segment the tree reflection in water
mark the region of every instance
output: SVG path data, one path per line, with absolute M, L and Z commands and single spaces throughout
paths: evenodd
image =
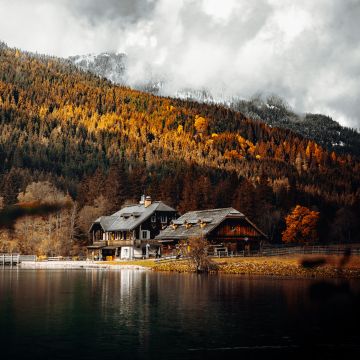
M 354 329 L 359 312 L 355 298 L 342 295 L 323 301 L 313 300 L 309 295 L 309 288 L 315 281 L 221 275 L 172 274 L 130 270 L 112 271 L 101 270 L 43 271 L 5 270 L 0 272 L 0 337 L 2 345 L 11 344 L 16 354 L 26 351 L 29 356 L 47 356 L 51 352 L 53 359 L 77 359 L 152 358 L 216 358 L 220 356 L 248 358 L 264 357 L 291 358 L 317 355 L 321 358 L 330 357 L 339 352 L 346 354 L 359 349 L 359 332 Z M 352 294 L 358 291 L 360 283 L 353 281 L 349 283 Z M 8 347 L 2 346 L 5 357 Z

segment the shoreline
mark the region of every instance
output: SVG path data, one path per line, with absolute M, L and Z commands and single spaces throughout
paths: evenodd
M 22 269 L 46 269 L 50 270 L 55 269 L 61 270 L 62 269 L 94 269 L 117 270 L 125 269 L 140 270 L 150 270 L 150 267 L 141 266 L 137 264 L 109 264 L 105 262 L 103 264 L 98 262 L 90 261 L 35 261 L 33 262 L 24 262 L 20 263 L 18 267 Z
M 320 256 L 309 255 L 305 256 L 301 255 L 292 255 L 290 256 L 267 257 L 223 258 L 214 258 L 212 259 L 218 269 L 213 273 L 224 274 L 229 274 L 247 276 L 262 276 L 274 278 L 287 278 L 326 279 L 346 278 L 349 279 L 360 279 L 360 256 L 355 256 L 351 258 L 346 266 L 342 267 L 340 265 L 341 256 L 325 255 Z M 186 272 L 195 272 L 194 264 L 184 261 L 175 262 L 161 263 L 155 267 L 155 271 Z M 305 260 L 318 260 L 323 259 L 325 263 L 320 266 L 306 267 L 300 264 Z
M 360 256 L 353 256 L 345 267 L 341 268 L 338 263 L 341 257 L 329 255 L 327 256 L 312 256 L 292 255 L 294 256 L 243 258 L 213 258 L 212 260 L 217 266 L 217 271 L 211 271 L 211 273 L 240 275 L 245 276 L 252 275 L 285 278 L 345 278 L 360 279 Z M 117 261 L 106 262 L 88 261 L 48 261 L 24 262 L 19 264 L 19 268 L 24 269 L 46 269 L 50 270 L 55 269 L 59 270 L 74 269 L 120 270 L 125 269 L 160 272 L 195 273 L 195 268 L 193 264 L 187 260 L 168 261 L 156 262 L 152 259 L 147 260 Z M 308 268 L 301 265 L 301 261 L 305 259 L 317 259 L 320 258 L 326 259 L 325 265 Z

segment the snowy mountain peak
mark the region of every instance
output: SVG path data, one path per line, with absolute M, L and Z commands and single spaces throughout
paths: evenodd
M 89 71 L 99 76 L 106 78 L 116 84 L 125 84 L 126 82 L 125 76 L 126 68 L 126 55 L 121 53 L 117 54 L 116 53 L 104 52 L 105 53 L 95 54 L 80 55 L 69 57 L 69 60 L 76 66 L 85 71 Z

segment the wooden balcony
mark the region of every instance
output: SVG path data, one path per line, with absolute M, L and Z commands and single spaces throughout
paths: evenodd
M 97 241 L 92 241 L 94 242 L 90 245 L 94 246 L 97 246 L 102 247 L 107 245 L 107 241 L 101 240 Z
M 133 246 L 134 244 L 134 240 L 130 240 L 128 239 L 126 240 L 108 240 L 107 242 L 107 246 L 119 246 L 117 247 L 124 246 Z
M 133 246 L 134 244 L 134 240 L 128 239 L 126 240 L 108 240 L 92 241 L 94 242 L 90 245 L 95 247 L 97 246 L 99 247 L 112 246 L 118 247 L 125 246 Z

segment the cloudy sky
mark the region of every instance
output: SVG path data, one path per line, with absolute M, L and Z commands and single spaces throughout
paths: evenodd
M 33 0 L 0 0 L 0 38 L 9 45 L 32 51 L 63 56 L 109 51 L 126 52 L 129 57 L 131 81 L 137 82 L 150 67 L 154 73 L 166 76 L 170 79 L 167 89 L 169 94 L 185 87 L 209 89 L 214 94 L 229 96 L 234 95 L 246 98 L 259 93 L 265 94 L 274 93 L 284 98 L 299 112 L 317 112 L 329 115 L 343 124 L 360 129 L 360 0 Z

